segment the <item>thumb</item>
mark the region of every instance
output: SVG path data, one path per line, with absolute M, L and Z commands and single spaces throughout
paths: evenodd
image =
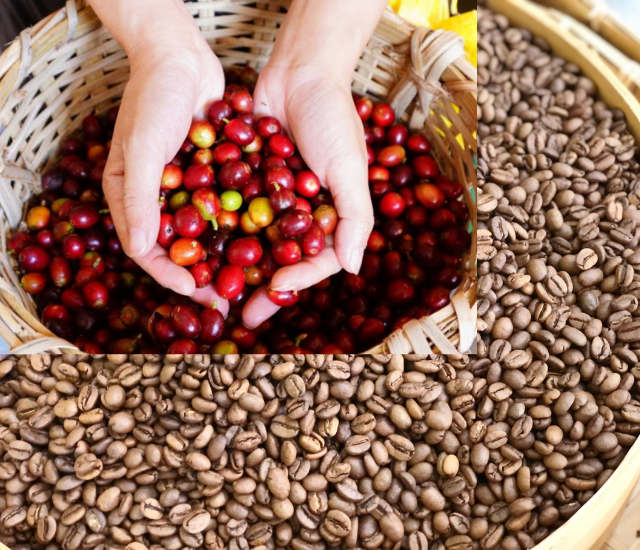
M 158 201 L 160 183 L 164 167 L 178 150 L 188 132 L 192 117 L 195 100 L 195 89 L 192 83 L 184 81 L 174 82 L 163 69 L 151 69 L 135 76 L 127 86 L 115 128 L 112 151 L 106 168 L 104 186 L 108 201 L 125 250 L 130 257 L 139 258 L 149 252 L 157 239 L 160 216 Z
M 130 149 L 126 154 L 122 141 L 115 135 L 104 173 L 103 184 L 104 192 L 119 238 L 126 253 L 133 258 L 140 258 L 150 251 L 153 243 L 157 238 L 160 221 L 160 215 L 157 199 L 162 169 L 158 171 L 151 166 L 144 170 L 130 166 L 134 163 L 127 159 L 127 155 L 131 155 Z M 141 161 L 149 164 L 149 160 Z M 140 174 L 145 171 L 147 175 Z M 140 181 L 141 185 L 134 183 Z
M 126 246 L 126 250 L 131 257 L 141 257 L 150 250 L 157 238 L 160 216 L 157 199 L 164 164 L 162 152 L 149 148 L 145 148 L 143 144 L 148 136 L 145 132 L 136 132 L 123 145 L 124 167 L 124 179 L 122 203 L 128 238 Z
M 360 268 L 369 235 L 373 227 L 373 210 L 368 183 L 366 147 L 362 122 L 358 116 L 349 90 L 324 82 L 312 89 L 301 87 L 297 100 L 291 107 L 296 116 L 288 116 L 302 155 L 311 169 L 319 175 L 331 192 L 340 221 L 335 234 L 335 251 L 341 266 L 351 273 L 357 273 Z M 345 123 L 338 125 L 334 122 L 339 120 Z

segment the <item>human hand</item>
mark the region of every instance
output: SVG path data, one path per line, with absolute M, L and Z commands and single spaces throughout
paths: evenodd
M 280 269 L 269 284 L 275 290 L 302 290 L 343 269 L 355 273 L 359 271 L 369 234 L 373 226 L 373 211 L 368 186 L 367 157 L 363 125 L 356 112 L 350 89 L 354 69 L 386 5 L 388 0 L 322 0 L 293 0 L 277 38 L 270 60 L 260 75 L 255 92 L 254 107 L 258 116 L 269 114 L 278 118 L 294 139 L 298 149 L 309 168 L 317 174 L 323 184 L 332 194 L 339 218 L 334 240 L 328 239 L 324 250 L 316 257 L 303 259 L 300 263 Z M 243 322 L 249 327 L 256 327 L 280 309 L 267 297 L 267 287 L 261 287 L 251 297 L 243 309 Z
M 274 276 L 268 287 L 280 291 L 305 289 L 344 269 L 352 273 L 359 271 L 369 235 L 373 227 L 373 213 L 367 175 L 367 154 L 362 123 L 356 112 L 350 89 L 350 78 L 341 78 L 323 68 L 312 64 L 299 67 L 279 66 L 276 58 L 272 58 L 259 77 L 254 100 L 256 116 L 275 116 L 292 136 L 300 153 L 311 170 L 316 173 L 333 198 L 339 218 L 334 240 L 329 237 L 325 248 L 317 257 L 305 257 L 300 263 L 282 268 Z M 255 292 L 244 307 L 243 323 L 249 327 L 256 327 L 280 309 L 268 299 L 266 285 Z
M 187 270 L 171 261 L 166 250 L 157 244 L 160 216 L 158 201 L 162 173 L 165 165 L 173 159 L 186 137 L 193 118 L 204 119 L 206 103 L 223 96 L 224 75 L 219 61 L 194 26 L 186 32 L 197 33 L 197 39 L 176 40 L 164 45 L 155 44 L 132 47 L 128 52 L 131 65 L 131 77 L 124 94 L 115 129 L 110 153 L 104 174 L 103 187 L 119 237 L 126 252 L 159 283 L 206 306 L 211 306 L 214 300 L 224 315 L 228 310 L 228 302 L 217 295 L 212 286 L 196 290 L 193 278 Z

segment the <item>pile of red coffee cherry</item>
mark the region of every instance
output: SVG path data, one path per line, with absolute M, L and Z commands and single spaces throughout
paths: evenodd
M 330 195 L 316 174 L 310 171 L 276 118 L 254 118 L 252 91 L 258 74 L 251 68 L 229 71 L 224 98 L 209 105 L 207 121 L 194 121 L 180 150 L 163 172 L 159 202 L 162 218 L 157 242 L 167 250 L 172 261 L 190 270 L 198 289 L 212 284 L 219 295 L 229 301 L 232 308 L 226 320 L 215 305 L 205 308 L 158 285 L 124 253 L 100 186 L 118 108 L 113 108 L 102 117 L 91 115 L 84 119 L 81 134 L 62 139 L 60 163 L 42 176 L 42 191 L 26 214 L 26 230 L 9 238 L 7 247 L 17 262 L 22 289 L 35 297 L 44 325 L 88 353 L 166 352 L 171 353 L 211 352 L 348 353 L 363 352 L 409 320 L 428 315 L 448 305 L 450 293 L 461 281 L 461 256 L 470 243 L 467 208 L 461 184 L 440 174 L 426 138 L 397 123 L 391 106 L 354 95 L 355 106 L 365 127 L 371 194 L 375 211 L 375 228 L 370 237 L 359 275 L 343 272 L 300 292 L 267 291 L 269 298 L 283 309 L 256 329 L 248 329 L 241 322 L 241 309 L 254 290 L 268 283 L 278 269 L 320 254 L 339 220 Z

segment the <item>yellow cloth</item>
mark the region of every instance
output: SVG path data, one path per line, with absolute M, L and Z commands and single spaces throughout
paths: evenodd
M 443 29 L 456 32 L 464 38 L 469 61 L 477 67 L 477 12 L 475 11 L 451 17 L 451 12 L 449 6 L 449 0 L 389 0 L 389 4 L 399 15 L 417 26 L 425 26 L 435 29 Z M 457 0 L 452 1 L 452 11 L 457 13 Z
M 417 26 L 427 26 L 432 27 L 441 21 L 450 17 L 449 4 L 448 0 L 390 0 L 391 7 L 401 16 Z
M 442 29 L 456 32 L 464 38 L 465 42 L 465 48 L 469 59 L 477 68 L 477 11 L 470 12 L 455 16 L 449 19 L 443 20 L 433 26 L 434 29 Z

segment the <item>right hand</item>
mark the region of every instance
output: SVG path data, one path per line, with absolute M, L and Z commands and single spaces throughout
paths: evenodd
M 212 286 L 196 290 L 194 279 L 186 269 L 171 262 L 166 250 L 157 244 L 160 216 L 158 201 L 162 173 L 165 165 L 171 161 L 182 145 L 193 119 L 205 119 L 207 103 L 222 97 L 224 89 L 224 74 L 219 61 L 199 33 L 197 39 L 184 42 L 178 50 L 172 46 L 163 47 L 160 42 L 148 47 L 134 48 L 129 54 L 131 66 L 131 78 L 126 87 L 116 124 L 110 153 L 104 174 L 103 186 L 118 235 L 126 252 L 150 275 L 162 285 L 178 293 L 190 296 L 198 302 L 208 307 L 215 302 L 224 315 L 228 310 L 228 302 L 217 295 Z
M 316 173 L 332 195 L 339 219 L 334 239 L 328 239 L 326 248 L 317 257 L 306 257 L 300 263 L 279 269 L 269 284 L 272 289 L 283 291 L 301 291 L 333 275 L 342 269 L 355 274 L 359 272 L 367 242 L 373 226 L 373 210 L 367 176 L 367 153 L 362 122 L 355 109 L 350 87 L 350 71 L 329 70 L 323 65 L 310 62 L 306 65 L 294 67 L 274 55 L 259 77 L 255 93 L 255 104 L 258 115 L 271 115 L 278 118 L 294 139 L 301 155 L 311 170 Z M 256 327 L 278 311 L 279 307 L 269 300 L 266 286 L 252 294 L 243 311 L 243 322 L 250 328 Z

